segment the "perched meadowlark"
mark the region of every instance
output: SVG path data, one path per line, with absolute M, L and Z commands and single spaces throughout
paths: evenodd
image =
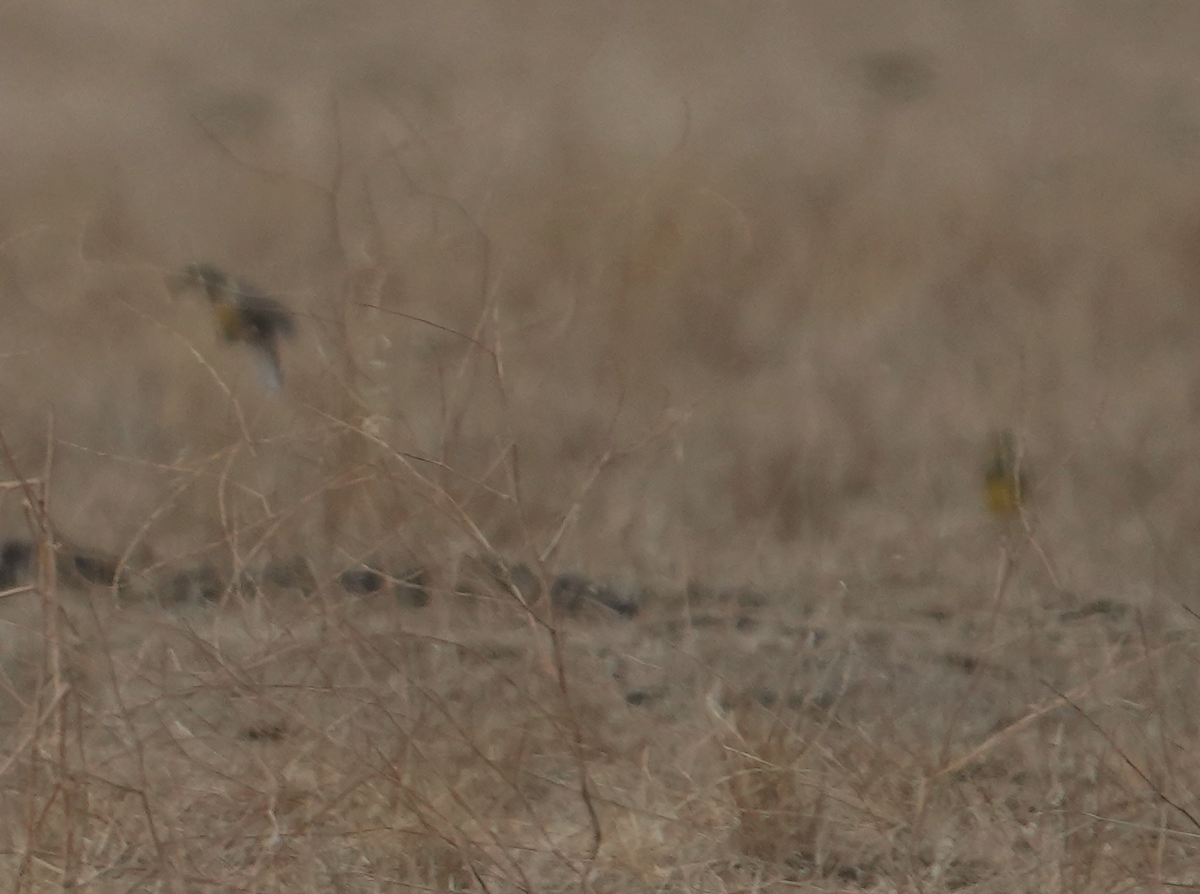
M 1028 498 L 1028 480 L 1022 465 L 1022 458 L 1018 449 L 1017 440 L 1011 429 L 993 433 L 991 437 L 990 456 L 984 471 L 985 498 L 988 507 L 993 514 L 1001 518 L 1010 518 L 1018 514 Z
M 295 327 L 293 314 L 278 301 L 251 285 L 231 277 L 212 265 L 204 263 L 192 263 L 171 279 L 171 290 L 176 293 L 196 288 L 202 289 L 211 304 L 221 336 L 228 342 L 245 344 L 253 350 L 265 387 L 273 391 L 281 390 L 283 380 L 279 351 L 279 338 L 293 335 Z

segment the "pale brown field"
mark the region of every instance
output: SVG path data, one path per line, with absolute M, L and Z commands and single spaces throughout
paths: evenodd
M 1200 8 L 1189 2 L 1061 2 L 559 3 L 73 3 L 48 0 L 0 9 L 0 480 L 0 536 L 34 546 L 0 603 L 0 890 L 36 892 L 683 892 L 818 891 L 1127 892 L 1200 888 L 1200 676 L 1195 593 L 1200 570 Z M 171 296 L 166 277 L 190 261 L 208 260 L 266 288 L 298 313 L 298 338 L 283 345 L 284 392 L 263 393 L 245 350 L 219 341 L 201 300 Z M 1018 518 L 990 518 L 981 491 L 988 432 L 1015 431 L 1033 495 Z

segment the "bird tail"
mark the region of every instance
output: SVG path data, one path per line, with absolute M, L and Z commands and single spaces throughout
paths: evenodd
M 259 346 L 254 351 L 260 380 L 267 390 L 274 393 L 281 391 L 283 386 L 283 379 L 281 365 L 277 348 L 273 343 Z

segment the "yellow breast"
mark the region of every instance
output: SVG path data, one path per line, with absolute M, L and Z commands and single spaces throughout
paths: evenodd
M 1022 490 L 1019 479 L 1013 474 L 988 474 L 986 481 L 986 498 L 989 509 L 997 516 L 1010 516 L 1015 514 L 1020 510 L 1022 501 Z
M 219 302 L 214 304 L 214 310 L 217 320 L 219 329 L 224 338 L 230 341 L 237 341 L 244 338 L 244 322 L 238 308 L 229 302 Z

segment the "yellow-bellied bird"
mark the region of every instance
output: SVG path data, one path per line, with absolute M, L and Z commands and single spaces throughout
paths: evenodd
M 295 331 L 294 315 L 282 304 L 253 286 L 228 275 L 211 264 L 193 262 L 172 278 L 170 285 L 172 293 L 198 288 L 203 290 L 211 305 L 221 336 L 228 342 L 246 344 L 254 353 L 264 385 L 271 391 L 281 390 L 283 381 L 279 350 L 280 337 L 290 337 Z
M 1016 438 L 1011 429 L 993 433 L 990 444 L 990 455 L 984 471 L 985 500 L 990 511 L 999 518 L 1008 518 L 1017 515 L 1028 499 L 1028 479 L 1024 469 Z

